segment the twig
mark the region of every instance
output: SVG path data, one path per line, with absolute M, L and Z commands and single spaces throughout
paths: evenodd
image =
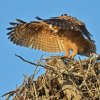
M 51 70 L 55 73 L 57 73 L 57 70 L 56 70 L 51 66 L 47 64 L 41 63 L 43 62 L 38 62 L 38 64 L 32 62 L 24 59 L 24 58 L 16 54 L 14 55 L 16 56 L 22 60 L 23 61 L 28 63 L 32 65 L 43 67 L 43 68 Z
M 8 92 L 1 96 L 2 97 L 7 96 L 5 95 L 10 95 L 10 96 L 16 93 L 17 91 L 18 90 L 14 90 L 9 92 Z
M 27 60 L 26 60 L 22 57 L 16 54 L 14 55 L 16 56 L 22 60 L 23 61 L 28 63 L 32 65 L 39 66 L 39 64 L 36 64 Z

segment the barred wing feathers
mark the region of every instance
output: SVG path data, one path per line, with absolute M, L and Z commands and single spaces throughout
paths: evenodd
M 48 25 L 42 22 L 33 22 L 27 23 L 21 20 L 17 19 L 18 23 L 9 23 L 15 27 L 13 27 L 7 28 L 11 31 L 8 33 L 9 37 L 8 38 L 15 44 L 22 46 L 29 47 L 41 50 L 47 52 L 61 52 L 65 50 L 64 47 L 63 41 L 56 33 L 56 37 L 52 32 L 51 34 L 51 30 L 50 30 Z

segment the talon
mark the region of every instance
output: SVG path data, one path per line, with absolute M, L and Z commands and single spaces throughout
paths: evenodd
M 70 56 L 69 58 L 70 60 L 74 60 L 74 57 Z
M 61 56 L 61 59 L 65 60 L 69 58 L 65 56 Z

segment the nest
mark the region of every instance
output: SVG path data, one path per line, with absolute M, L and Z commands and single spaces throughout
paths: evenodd
M 35 80 L 35 76 L 38 72 L 35 70 L 33 75 L 29 77 L 27 76 L 25 76 L 24 80 L 21 86 L 16 88 L 16 89 L 3 95 L 4 96 L 6 96 L 6 100 L 8 100 L 12 95 L 12 100 L 100 100 L 100 67 L 99 58 L 89 58 L 85 60 L 78 60 L 80 61 L 75 60 L 63 59 L 60 57 L 51 57 L 38 61 L 38 63 L 33 63 L 28 61 L 17 55 L 20 58 L 24 61 L 36 66 L 36 70 L 38 66 L 40 66 L 46 69 L 46 72 Z

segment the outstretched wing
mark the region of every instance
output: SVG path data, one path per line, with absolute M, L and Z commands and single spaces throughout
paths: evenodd
M 46 19 L 44 20 L 38 17 L 35 17 L 39 20 L 43 20 L 42 21 L 52 25 L 55 26 L 57 26 L 63 29 L 63 28 L 69 30 L 80 31 L 82 34 L 84 36 L 90 40 L 91 40 L 91 36 L 92 36 L 88 31 L 86 28 L 86 25 L 82 22 L 78 20 L 74 17 L 68 16 L 67 14 L 63 14 L 65 15 L 62 15 L 58 17 L 51 17 L 50 19 Z
M 60 52 L 65 50 L 64 47 L 63 41 L 59 36 L 55 36 L 52 32 L 51 34 L 51 30 L 50 30 L 48 25 L 42 22 L 33 22 L 27 23 L 21 20 L 17 19 L 17 22 L 19 23 L 9 23 L 15 27 L 13 27 L 7 28 L 11 31 L 8 33 L 9 37 L 8 38 L 15 44 L 22 46 L 29 47 L 33 48 L 38 49 L 49 52 Z

